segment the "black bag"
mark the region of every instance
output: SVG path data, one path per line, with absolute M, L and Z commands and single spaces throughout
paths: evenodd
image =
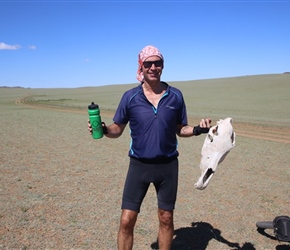
M 273 221 L 274 229 L 274 233 L 277 239 L 281 241 L 285 241 L 290 242 L 290 217 L 286 216 L 277 216 Z

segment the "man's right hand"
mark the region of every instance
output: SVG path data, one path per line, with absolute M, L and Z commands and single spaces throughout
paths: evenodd
M 92 127 L 89 120 L 88 121 L 88 130 L 91 135 L 92 135 Z

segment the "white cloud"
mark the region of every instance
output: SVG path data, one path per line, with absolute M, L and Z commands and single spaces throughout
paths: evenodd
M 21 48 L 21 46 L 19 45 L 9 45 L 2 42 L 0 44 L 0 50 L 16 50 Z
M 37 47 L 35 45 L 31 45 L 27 47 L 31 50 L 35 50 Z

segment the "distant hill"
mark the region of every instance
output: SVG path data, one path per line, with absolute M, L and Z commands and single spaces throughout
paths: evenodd
M 14 87 L 6 86 L 0 86 L 0 88 L 23 88 L 25 87 L 17 86 L 12 86 Z
M 290 72 L 286 71 L 282 73 L 272 74 L 250 75 L 239 76 L 227 77 L 218 78 L 202 79 L 200 79 L 176 81 L 172 81 L 168 80 L 166 82 L 173 85 L 178 84 L 180 87 L 180 84 L 185 84 L 189 83 L 189 84 L 202 82 L 204 85 L 204 82 L 211 83 L 229 81 L 233 82 L 234 81 L 244 79 L 242 80 L 248 81 L 252 81 L 253 79 L 261 81 L 272 79 L 272 77 L 274 77 L 286 75 L 290 74 Z M 53 89 L 60 89 L 64 88 L 64 89 L 85 88 L 96 88 L 94 87 L 103 88 L 110 88 L 114 87 L 115 89 L 118 88 L 119 90 L 129 85 L 135 85 L 140 83 L 138 82 L 134 83 L 120 84 L 115 84 L 91 86 L 84 86 L 74 87 L 72 88 L 68 87 L 50 88 Z M 48 89 L 46 88 L 39 87 L 33 88 L 29 87 L 13 86 L 0 86 L 0 88 L 22 89 Z

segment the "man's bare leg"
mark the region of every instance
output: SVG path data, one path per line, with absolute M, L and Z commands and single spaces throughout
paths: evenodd
M 120 225 L 118 235 L 118 249 L 121 250 L 131 250 L 133 247 L 134 225 L 135 226 L 138 214 L 138 212 L 130 210 L 123 209 L 122 212 L 120 221 Z
M 169 250 L 171 246 L 173 238 L 174 232 L 173 213 L 173 211 L 168 211 L 160 209 L 158 209 L 159 225 L 158 241 L 159 249 L 162 250 Z

